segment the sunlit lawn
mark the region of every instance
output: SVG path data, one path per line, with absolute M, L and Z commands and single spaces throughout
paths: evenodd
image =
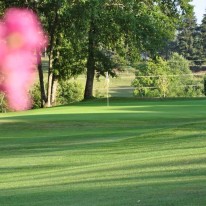
M 0 114 L 0 206 L 122 206 L 206 206 L 206 100 L 186 100 L 142 101 L 131 99 L 112 99 L 108 108 L 105 100 L 101 100 L 47 109 L 15 113 Z

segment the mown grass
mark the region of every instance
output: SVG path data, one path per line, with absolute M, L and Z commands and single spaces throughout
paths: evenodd
M 112 99 L 108 108 L 105 100 L 78 103 L 73 105 L 15 113 L 0 114 L 0 206 L 43 206 L 47 205 L 54 206 L 163 206 L 202 206 L 206 205 L 206 107 L 206 100 L 176 100 L 154 101 L 140 101 L 133 99 Z
M 109 96 L 112 97 L 133 97 L 134 95 L 133 93 L 134 89 L 131 85 L 133 80 L 135 79 L 135 75 L 134 72 L 121 72 L 123 73 L 119 73 L 117 77 L 112 78 L 111 76 L 109 79 L 109 84 L 108 81 L 104 78 L 106 77 L 101 76 L 97 79 L 96 77 L 94 80 L 94 93 L 95 97 L 107 97 L 107 86 L 109 86 Z M 79 83 L 84 87 L 84 86 L 86 83 L 86 79 L 85 75 L 80 75 L 76 79 L 72 79 L 69 81 L 74 82 L 72 81 Z

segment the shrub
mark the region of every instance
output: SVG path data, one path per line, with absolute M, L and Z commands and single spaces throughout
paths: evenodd
M 58 105 L 68 104 L 74 102 L 81 101 L 83 98 L 83 86 L 75 82 L 61 81 L 58 86 L 57 93 L 56 101 Z M 35 84 L 30 92 L 31 98 L 32 96 L 33 105 L 32 109 L 40 108 L 41 106 L 41 97 L 40 86 L 39 84 Z
M 7 104 L 5 99 L 5 95 L 4 94 L 0 92 L 0 113 L 6 112 L 8 109 Z
M 82 85 L 76 82 L 61 81 L 58 86 L 57 102 L 62 105 L 71 103 L 81 101 L 83 98 L 83 90 L 84 92 Z
M 187 60 L 183 57 L 180 55 L 176 53 L 173 53 L 173 54 L 168 62 L 168 64 L 170 68 L 170 74 L 175 75 L 177 76 L 173 77 L 173 84 L 171 90 L 171 94 L 173 93 L 174 95 L 172 96 L 193 97 L 202 96 L 203 94 L 203 87 L 202 82 L 199 78 L 195 78 L 191 70 L 190 69 L 188 60 Z
M 134 95 L 141 97 L 188 97 L 203 96 L 203 85 L 198 78 L 193 78 L 193 75 L 189 67 L 189 62 L 180 55 L 175 52 L 171 57 L 169 61 L 163 60 L 162 58 L 158 58 L 155 60 L 150 60 L 138 65 L 137 68 L 136 77 L 132 84 L 135 88 Z
M 35 84 L 30 92 L 30 94 L 32 98 L 33 104 L 32 108 L 34 109 L 39 108 L 41 108 L 41 97 L 40 86 L 39 84 Z
M 161 58 L 157 58 L 156 60 L 150 60 L 146 62 L 142 63 L 137 66 L 136 77 L 134 81 L 133 81 L 131 85 L 135 87 L 134 94 L 141 97 L 164 97 L 168 95 L 169 90 L 170 78 L 167 77 L 168 71 L 169 71 L 169 67 L 166 61 Z

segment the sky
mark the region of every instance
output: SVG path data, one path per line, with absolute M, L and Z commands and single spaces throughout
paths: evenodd
M 203 18 L 203 14 L 206 14 L 206 0 L 193 0 L 194 9 L 197 20 L 197 23 L 200 24 L 201 24 L 202 18 Z

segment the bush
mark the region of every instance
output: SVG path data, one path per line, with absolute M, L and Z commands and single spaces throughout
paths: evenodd
M 83 86 L 75 82 L 61 81 L 58 86 L 56 99 L 57 105 L 62 105 L 71 103 L 75 102 L 80 101 L 83 99 Z M 30 92 L 31 98 L 32 96 L 33 105 L 32 109 L 41 108 L 41 97 L 40 86 L 39 84 L 35 84 Z
M 6 112 L 8 109 L 7 104 L 5 99 L 5 95 L 4 94 L 0 92 L 0 113 Z
M 189 62 L 177 53 L 174 53 L 169 61 L 163 60 L 162 58 L 158 58 L 155 60 L 150 60 L 141 64 L 137 65 L 136 77 L 132 84 L 135 88 L 134 95 L 140 97 L 188 97 L 203 96 L 203 85 L 198 78 L 193 78 L 193 75 L 189 67 Z
M 57 99 L 58 104 L 62 104 L 62 105 L 71 103 L 81 101 L 83 98 L 83 90 L 84 92 L 82 85 L 76 82 L 61 81 L 58 86 L 58 90 Z
M 30 92 L 30 93 L 32 100 L 33 104 L 32 108 L 34 109 L 39 108 L 41 108 L 41 97 L 40 86 L 39 84 L 35 84 Z
M 169 71 L 169 67 L 166 61 L 161 58 L 157 58 L 154 62 L 154 60 L 150 60 L 141 64 L 137 65 L 136 77 L 132 84 L 135 88 L 134 93 L 136 96 L 145 97 L 163 97 L 168 96 L 169 90 L 170 78 L 167 77 L 168 71 Z
M 201 80 L 197 78 L 194 78 L 194 76 L 191 70 L 190 69 L 188 60 L 187 60 L 183 57 L 180 55 L 176 53 L 174 53 L 168 62 L 169 68 L 170 66 L 170 71 L 169 73 L 173 75 L 176 75 L 173 79 L 171 87 L 171 94 L 173 94 L 169 96 L 184 97 L 195 97 L 202 96 L 203 94 L 203 86 Z

